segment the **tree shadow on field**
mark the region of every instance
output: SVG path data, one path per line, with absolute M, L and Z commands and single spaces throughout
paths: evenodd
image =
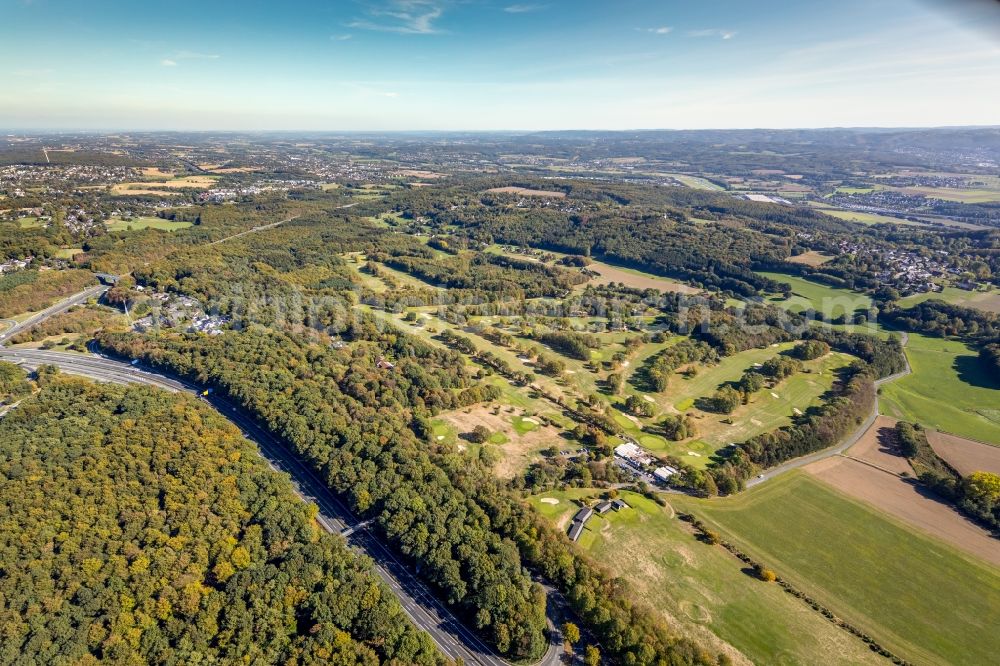
M 958 376 L 961 381 L 971 386 L 990 389 L 1000 390 L 1000 380 L 994 378 L 989 375 L 979 357 L 974 355 L 960 355 L 955 358 L 952 365 Z

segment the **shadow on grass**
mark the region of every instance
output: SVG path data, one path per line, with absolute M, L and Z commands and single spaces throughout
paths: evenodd
M 952 365 L 958 376 L 961 381 L 971 386 L 996 390 L 1000 390 L 1000 380 L 990 376 L 978 356 L 968 355 L 960 355 L 955 358 Z

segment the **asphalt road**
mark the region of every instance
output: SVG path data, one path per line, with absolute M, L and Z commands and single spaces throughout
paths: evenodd
M 879 405 L 878 390 L 882 385 L 896 380 L 911 373 L 910 363 L 904 352 L 905 367 L 902 371 L 875 381 L 876 396 L 871 412 L 865 420 L 852 434 L 836 445 L 818 452 L 797 458 L 775 467 L 748 481 L 746 485 L 749 488 L 760 484 L 789 471 L 835 455 L 841 455 L 860 440 L 879 415 Z M 901 343 L 904 349 L 908 342 L 908 333 L 901 332 Z
M 289 475 L 297 493 L 303 500 L 315 503 L 319 509 L 317 521 L 327 532 L 345 535 L 352 547 L 372 558 L 379 575 L 398 597 L 404 610 L 416 626 L 430 634 L 442 652 L 453 659 L 461 658 L 467 664 L 482 664 L 486 666 L 502 666 L 508 663 L 498 656 L 445 606 L 430 591 L 391 550 L 380 541 L 326 486 L 312 471 L 287 450 L 285 446 L 227 400 L 213 394 L 202 398 L 238 427 L 258 448 L 262 456 L 273 468 Z M 38 350 L 0 348 L 0 358 L 32 370 L 44 364 L 56 365 L 64 372 L 106 382 L 122 384 L 141 383 L 176 392 L 184 392 L 201 395 L 196 386 L 117 360 L 96 355 Z M 561 639 L 553 630 L 548 649 L 539 665 L 550 666 L 560 663 Z M 550 620 L 556 626 L 563 612 L 550 588 Z
M 95 286 L 63 300 L 39 312 L 20 323 L 14 322 L 13 326 L 6 329 L 0 336 L 0 345 L 18 333 L 31 328 L 52 316 L 62 313 L 74 306 L 81 304 L 92 298 L 98 298 L 109 289 L 105 286 Z

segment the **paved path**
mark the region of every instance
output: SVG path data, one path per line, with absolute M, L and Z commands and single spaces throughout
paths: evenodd
M 747 482 L 746 487 L 752 487 L 758 485 L 787 472 L 835 455 L 841 455 L 860 440 L 863 435 L 872 425 L 880 413 L 878 391 L 881 386 L 910 374 L 912 370 L 908 359 L 905 353 L 905 348 L 908 343 L 908 333 L 901 332 L 901 344 L 904 349 L 903 355 L 905 366 L 901 372 L 879 379 L 874 382 L 876 394 L 874 403 L 871 412 L 863 423 L 847 437 L 835 446 L 804 456 L 788 461 L 778 466 L 771 468 Z
M 374 560 L 376 571 L 397 596 L 404 610 L 416 626 L 430 634 L 442 652 L 452 659 L 461 658 L 467 664 L 482 664 L 486 666 L 504 666 L 508 663 L 500 657 L 446 607 L 374 533 L 338 499 L 320 479 L 279 441 L 226 399 L 212 394 L 202 398 L 238 427 L 257 446 L 262 456 L 272 468 L 288 474 L 299 497 L 320 507 L 317 520 L 327 532 L 345 535 L 352 547 Z M 0 358 L 33 369 L 46 364 L 56 365 L 64 372 L 102 381 L 121 384 L 141 383 L 172 391 L 202 395 L 197 386 L 121 361 L 97 355 L 38 350 L 0 348 Z M 552 666 L 560 662 L 561 640 L 557 631 L 552 631 L 549 646 L 539 665 Z M 558 625 L 562 612 L 555 599 L 550 605 L 551 625 Z M 549 588 L 549 598 L 554 599 L 558 596 Z

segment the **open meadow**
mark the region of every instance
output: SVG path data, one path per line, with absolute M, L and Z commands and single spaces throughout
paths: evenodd
M 790 257 L 786 260 L 790 263 L 794 263 L 813 267 L 825 264 L 833 259 L 833 255 L 825 254 L 818 251 L 808 251 L 801 254 Z
M 897 302 L 900 307 L 907 308 L 929 300 L 941 300 L 947 303 L 994 312 L 1000 313 L 1000 290 L 994 289 L 987 291 L 971 291 L 949 286 L 945 286 L 941 292 L 930 292 L 915 294 L 902 298 Z
M 1000 597 L 1000 570 L 892 519 L 864 503 L 850 499 L 801 472 L 793 472 L 734 497 L 714 500 L 670 499 L 675 508 L 690 511 L 721 531 L 725 537 L 786 579 L 912 662 L 930 664 L 990 664 L 1000 648 L 1000 635 L 993 629 Z
M 866 311 L 871 307 L 872 299 L 865 294 L 831 286 L 804 278 L 783 273 L 759 272 L 760 275 L 791 286 L 792 296 L 786 299 L 780 294 L 766 298 L 768 302 L 793 312 L 801 312 L 811 309 L 829 319 L 834 319 L 844 315 L 851 315 L 858 311 Z
M 781 664 L 876 664 L 885 662 L 868 650 L 861 641 L 838 629 L 805 604 L 782 591 L 777 585 L 764 583 L 742 572 L 743 564 L 722 549 L 699 542 L 671 510 L 637 494 L 624 492 L 621 496 L 632 508 L 592 517 L 577 545 L 626 581 L 675 628 L 716 644 L 716 650 L 728 652 L 736 663 Z M 547 492 L 530 499 L 531 504 L 563 529 L 578 506 L 574 500 L 598 496 L 599 491 L 590 488 Z M 719 645 L 717 637 L 731 646 Z M 839 655 L 831 662 L 830 655 Z
M 149 228 L 157 229 L 167 231 L 173 231 L 191 227 L 193 223 L 184 221 L 174 221 L 156 217 L 141 217 L 128 220 L 119 219 L 106 225 L 109 231 L 127 231 L 131 230 L 136 231 Z
M 1000 385 L 985 372 L 978 360 L 976 351 L 959 341 L 938 338 L 917 334 L 910 334 L 906 352 L 912 367 L 912 373 L 882 387 L 880 394 L 881 412 L 893 417 L 922 424 L 931 428 L 1000 445 Z

